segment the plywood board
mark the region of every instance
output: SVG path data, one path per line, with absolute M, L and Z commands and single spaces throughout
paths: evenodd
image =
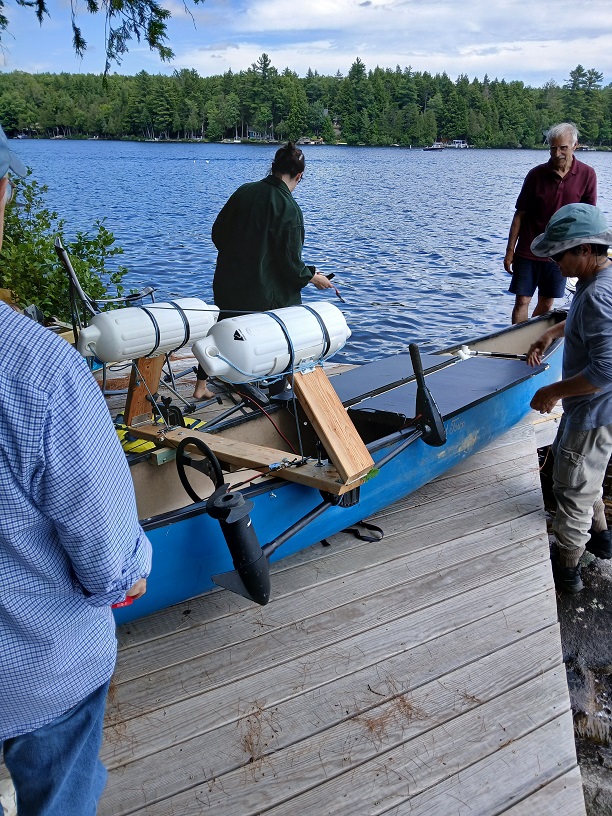
M 299 402 L 325 449 L 331 461 L 336 468 L 343 482 L 350 483 L 367 474 L 374 465 L 373 459 L 347 413 L 329 379 L 321 367 L 316 367 L 311 371 L 304 373 L 296 373 L 293 378 L 293 387 Z

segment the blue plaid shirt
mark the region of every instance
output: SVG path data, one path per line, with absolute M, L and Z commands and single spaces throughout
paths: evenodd
M 0 741 L 29 732 L 57 718 L 110 678 L 116 659 L 115 625 L 110 605 L 123 598 L 127 589 L 150 572 L 151 546 L 139 524 L 130 472 L 99 388 L 82 358 L 63 339 L 0 303 Z

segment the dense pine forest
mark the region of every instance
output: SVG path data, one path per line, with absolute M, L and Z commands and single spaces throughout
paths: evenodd
M 446 73 L 432 75 L 404 68 L 368 70 L 358 57 L 346 75 L 324 76 L 310 70 L 304 79 L 288 69 L 279 72 L 265 53 L 246 71 L 202 78 L 195 70 L 180 70 L 171 76 L 140 73 L 136 76 L 80 74 L 33 74 L 14 72 L 0 74 L 0 121 L 10 136 L 219 141 L 225 139 L 279 140 L 305 138 L 332 143 L 379 145 L 423 146 L 438 140 L 461 139 L 476 147 L 527 148 L 542 144 L 544 131 L 554 123 L 568 120 L 577 123 L 583 146 L 612 147 L 612 84 L 602 88 L 603 74 L 578 64 L 562 86 L 550 80 L 543 88 L 531 88 L 518 81 L 469 79 L 465 74 L 452 81 Z

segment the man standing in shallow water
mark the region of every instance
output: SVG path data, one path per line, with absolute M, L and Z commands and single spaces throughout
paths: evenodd
M 556 263 L 548 258 L 537 257 L 531 250 L 531 242 L 543 232 L 551 216 L 564 205 L 575 203 L 584 203 L 592 205 L 597 204 L 597 179 L 594 169 L 573 157 L 578 141 L 578 131 L 573 123 L 562 123 L 552 127 L 546 135 L 550 153 L 549 161 L 535 167 L 527 175 L 516 203 L 516 210 L 511 224 L 504 264 L 505 270 L 512 275 L 509 291 L 515 295 L 515 303 L 512 313 L 512 324 L 527 321 L 529 305 L 534 293 L 538 289 L 538 300 L 532 316 L 541 315 L 551 310 L 555 299 L 563 296 L 565 289 L 565 280 Z

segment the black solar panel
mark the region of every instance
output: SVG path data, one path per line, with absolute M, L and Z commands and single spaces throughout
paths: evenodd
M 336 392 L 345 406 L 349 406 L 361 400 L 367 396 L 373 396 L 381 391 L 402 383 L 414 377 L 413 369 L 410 355 L 406 353 L 394 355 L 384 359 L 356 367 L 344 373 L 330 378 Z M 445 366 L 452 362 L 452 358 L 431 354 L 422 354 L 421 359 L 425 373 L 430 370 L 441 366 Z
M 482 357 L 473 357 L 466 360 L 462 360 L 426 375 L 426 384 L 444 418 L 448 419 L 469 405 L 475 403 L 526 379 L 543 370 L 545 366 L 531 368 L 525 361 Z M 367 398 L 350 408 L 349 413 L 378 413 L 392 415 L 398 418 L 414 416 L 417 385 L 414 380 L 383 393 Z

